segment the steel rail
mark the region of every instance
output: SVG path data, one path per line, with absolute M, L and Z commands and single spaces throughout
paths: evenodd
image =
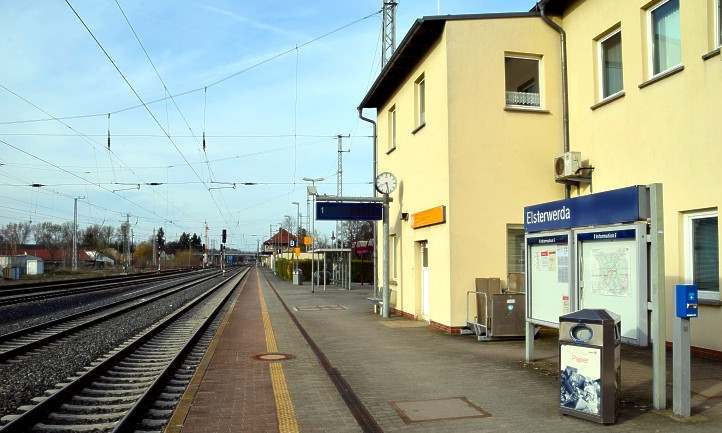
M 57 290 L 39 291 L 31 291 L 27 294 L 21 294 L 4 296 L 4 292 L 0 291 L 0 306 L 10 305 L 54 298 L 78 294 L 89 293 L 121 287 L 128 283 L 145 282 L 150 282 L 172 278 L 178 274 L 174 273 L 169 275 L 163 275 L 147 276 L 130 280 L 117 281 L 108 283 L 89 285 L 82 285 L 77 287 Z M 199 271 L 193 271 L 189 273 L 196 273 Z
M 0 428 L 0 433 L 26 433 L 34 430 L 35 426 L 41 423 L 62 406 L 72 406 L 71 401 L 94 383 L 105 381 L 105 374 L 112 376 L 111 371 L 125 361 L 130 362 L 131 356 L 141 360 L 148 357 L 146 346 L 161 346 L 163 341 L 152 341 L 157 337 L 161 338 L 163 332 L 172 330 L 174 323 L 179 329 L 184 327 L 183 316 L 226 285 L 242 272 L 239 282 L 248 274 L 249 267 L 235 273 L 195 298 L 180 309 L 162 319 L 142 334 L 134 337 L 122 344 L 100 360 L 87 367 L 85 372 L 80 373 L 57 389 L 46 391 L 45 396 L 33 400 L 38 403 L 21 414 L 16 416 L 8 423 Z M 235 284 L 214 309 L 192 333 L 181 347 L 153 381 L 147 384 L 147 388 L 128 409 L 122 419 L 123 421 L 108 422 L 108 416 L 98 415 L 98 423 L 93 424 L 91 419 L 85 417 L 85 425 L 92 428 L 99 427 L 93 431 L 115 431 L 135 419 L 133 414 L 138 412 L 148 400 L 149 390 L 156 390 L 160 383 L 160 378 L 167 378 L 179 359 L 186 354 L 216 316 L 235 289 Z M 121 384 L 135 383 L 132 378 L 137 375 L 129 371 L 128 376 L 121 375 L 116 377 Z M 41 425 L 40 430 L 54 430 L 47 425 Z M 172 341 L 176 337 L 170 336 L 165 338 Z M 123 400 L 120 396 L 112 401 Z M 115 424 L 111 429 L 107 424 Z M 71 431 L 66 427 L 65 431 Z
M 21 354 L 42 346 L 69 334 L 75 333 L 87 328 L 176 293 L 189 288 L 213 278 L 217 277 L 220 273 L 212 273 L 189 281 L 185 280 L 174 283 L 168 287 L 161 288 L 112 303 L 62 317 L 5 334 L 0 337 L 0 363 Z M 75 324 L 69 323 L 86 316 L 92 316 L 105 310 L 105 314 L 97 315 Z M 32 337 L 34 333 L 39 333 L 36 339 Z M 47 329 L 57 326 L 58 330 Z M 62 326 L 67 323 L 71 326 Z M 121 307 L 122 303 L 128 305 Z
M 187 271 L 195 270 L 197 268 L 177 268 L 173 269 L 168 269 L 160 271 L 149 271 L 130 274 L 120 274 L 96 277 L 72 278 L 57 280 L 33 282 L 27 282 L 14 284 L 14 283 L 0 285 L 0 294 L 9 293 L 15 291 L 19 293 L 23 291 L 30 291 L 49 288 L 75 287 L 81 285 L 98 282 L 100 283 L 104 282 L 123 281 L 150 276 L 178 274 Z

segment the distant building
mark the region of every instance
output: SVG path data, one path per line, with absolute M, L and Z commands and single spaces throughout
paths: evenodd
M 5 273 L 5 268 L 15 268 L 19 269 L 19 276 L 30 275 L 42 275 L 44 272 L 44 262 L 42 258 L 30 255 L 16 255 L 12 256 L 0 256 L 0 272 Z
M 263 248 L 264 252 L 273 252 L 274 250 L 278 253 L 287 251 L 289 249 L 289 245 L 292 241 L 297 247 L 297 237 L 289 232 L 285 229 L 282 228 L 270 238 L 263 242 Z

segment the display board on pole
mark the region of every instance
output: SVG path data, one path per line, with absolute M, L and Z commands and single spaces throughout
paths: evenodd
M 621 317 L 621 341 L 627 344 L 645 346 L 653 342 L 653 374 L 652 397 L 655 410 L 666 407 L 665 389 L 666 381 L 664 356 L 666 336 L 664 326 L 664 269 L 662 187 L 660 183 L 647 186 L 635 186 L 525 207 L 527 306 L 527 319 L 525 356 L 527 361 L 534 360 L 534 337 L 536 325 L 558 327 L 558 318 L 565 310 L 574 311 L 583 308 L 607 309 Z

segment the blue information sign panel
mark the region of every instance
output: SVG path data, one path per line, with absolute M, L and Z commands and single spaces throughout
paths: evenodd
M 378 203 L 341 202 L 316 202 L 316 220 L 360 220 L 362 221 L 381 220 L 383 216 L 383 203 Z
M 646 188 L 642 186 L 635 186 L 568 199 L 524 207 L 524 223 L 526 232 L 535 232 L 551 230 L 567 229 L 577 227 L 606 225 L 639 221 L 649 217 L 649 202 Z

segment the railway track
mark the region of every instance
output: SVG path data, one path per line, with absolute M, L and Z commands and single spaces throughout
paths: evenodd
M 172 295 L 218 276 L 219 272 L 211 272 L 174 282 L 170 285 L 148 291 L 107 304 L 82 311 L 11 332 L 0 336 L 0 362 L 4 362 L 61 338 L 150 303 Z
M 190 274 L 201 272 L 203 270 L 183 271 L 175 271 L 162 272 L 162 273 L 135 275 L 119 277 L 106 277 L 95 279 L 88 279 L 58 282 L 51 284 L 45 283 L 35 286 L 25 286 L 17 288 L 6 288 L 0 289 L 0 306 L 9 305 L 71 295 L 111 289 L 125 286 L 130 283 L 136 284 L 161 280 L 171 278 L 185 273 Z
M 161 431 L 202 356 L 213 333 L 213 324 L 220 320 L 220 312 L 248 271 L 247 267 L 206 291 L 178 310 L 94 362 L 89 367 L 33 400 L 34 405 L 21 407 L 19 415 L 7 415 L 0 420 L 2 433 L 39 432 L 104 432 Z

